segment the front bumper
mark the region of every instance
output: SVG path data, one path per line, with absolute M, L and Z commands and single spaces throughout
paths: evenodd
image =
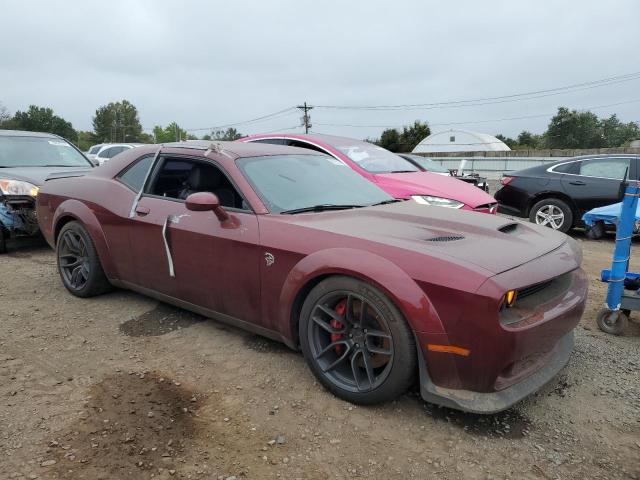
M 9 232 L 10 236 L 32 236 L 37 234 L 39 230 L 35 208 L 34 198 L 25 196 L 2 196 L 0 199 L 0 227 Z
M 472 413 L 491 414 L 507 409 L 544 386 L 567 364 L 573 349 L 574 341 L 574 334 L 572 330 L 560 339 L 550 354 L 546 364 L 534 373 L 518 383 L 499 391 L 486 393 L 440 387 L 431 380 L 428 373 L 423 355 L 419 352 L 420 393 L 423 399 L 428 402 Z

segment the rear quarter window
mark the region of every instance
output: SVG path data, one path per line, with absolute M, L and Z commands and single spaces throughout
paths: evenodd
M 135 192 L 139 192 L 143 186 L 149 170 L 153 161 L 153 156 L 147 156 L 137 161 L 131 165 L 124 171 L 118 175 L 117 179 Z
M 558 173 L 575 173 L 577 168 L 577 162 L 568 162 L 570 163 L 561 164 L 554 167 L 553 167 L 552 171 Z

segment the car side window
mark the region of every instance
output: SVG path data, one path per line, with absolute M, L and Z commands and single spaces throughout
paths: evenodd
M 553 172 L 558 173 L 576 173 L 578 165 L 576 164 L 580 162 L 571 162 L 567 163 L 558 165 L 553 168 Z
M 117 179 L 124 184 L 137 193 L 142 189 L 143 185 L 153 161 L 153 156 L 147 156 L 141 159 L 140 159 L 120 174 L 118 175 Z
M 201 192 L 210 192 L 216 195 L 222 207 L 250 210 L 249 206 L 236 188 L 220 168 L 212 163 L 189 159 L 167 157 L 162 159 L 160 165 L 155 171 L 146 191 L 149 195 L 163 197 L 175 200 L 184 201 L 191 194 Z
M 111 147 L 109 148 L 108 148 L 99 153 L 98 156 L 101 158 L 108 158 L 108 159 L 112 158 L 115 154 L 114 152 L 117 147 Z
M 257 140 L 252 140 L 251 143 L 274 144 L 275 145 L 285 145 L 286 140 L 284 139 L 259 139 Z
M 303 148 L 320 152 L 326 154 L 326 152 L 322 149 L 312 144 L 311 144 L 297 140 L 289 140 L 286 144 L 293 147 Z
M 579 163 L 579 167 L 578 174 L 585 176 L 621 180 L 624 178 L 625 174 L 630 168 L 630 158 L 604 158 L 600 159 L 585 160 Z

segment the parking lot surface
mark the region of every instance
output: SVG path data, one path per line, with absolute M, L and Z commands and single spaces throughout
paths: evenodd
M 577 234 L 584 251 L 584 267 L 591 280 L 587 311 L 576 331 L 576 349 L 567 368 L 541 391 L 505 413 L 489 416 L 465 414 L 427 404 L 414 392 L 379 407 L 357 407 L 333 397 L 315 382 L 301 355 L 277 343 L 168 306 L 124 290 L 87 300 L 75 298 L 65 291 L 56 272 L 54 253 L 42 244 L 27 244 L 0 259 L 0 478 L 121 479 L 215 478 L 256 479 L 403 478 L 482 479 L 607 479 L 640 478 L 640 313 L 635 313 L 624 336 L 614 338 L 599 331 L 594 318 L 604 299 L 606 286 L 597 281 L 599 271 L 610 263 L 612 239 L 595 242 Z M 640 258 L 631 261 L 631 269 L 640 270 Z

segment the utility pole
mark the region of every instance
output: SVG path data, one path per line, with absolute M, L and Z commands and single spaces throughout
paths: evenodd
M 304 105 L 300 105 L 296 107 L 300 109 L 305 113 L 303 113 L 303 117 L 301 119 L 302 124 L 305 128 L 305 133 L 308 133 L 310 128 L 312 127 L 312 125 L 310 121 L 310 114 L 309 116 L 308 112 L 315 107 L 310 106 L 309 107 L 305 101 Z

